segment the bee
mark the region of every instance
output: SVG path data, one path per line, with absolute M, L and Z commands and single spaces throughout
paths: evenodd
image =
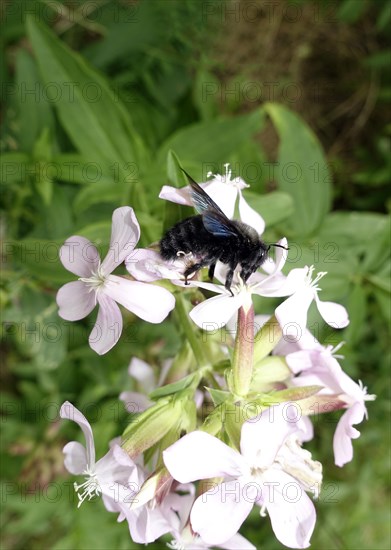
M 216 263 L 219 261 L 229 266 L 225 282 L 225 288 L 233 295 L 231 288 L 233 276 L 236 268 L 240 264 L 240 275 L 244 283 L 265 261 L 271 246 L 286 247 L 276 244 L 266 244 L 262 241 L 254 228 L 238 220 L 230 220 L 206 192 L 182 169 L 188 178 L 191 188 L 191 196 L 193 204 L 199 214 L 181 221 L 168 230 L 160 241 L 160 253 L 164 260 L 174 260 L 181 256 L 192 260 L 186 267 L 184 272 L 185 284 L 189 284 L 188 278 L 202 268 L 209 266 L 208 276 L 213 280 Z

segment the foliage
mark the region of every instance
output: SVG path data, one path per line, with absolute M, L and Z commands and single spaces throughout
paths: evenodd
M 102 2 L 96 14 L 86 14 L 80 1 L 74 22 L 64 15 L 67 3 L 15 2 L 7 10 L 5 81 L 8 109 L 2 134 L 3 281 L 0 295 L 3 308 L 2 343 L 5 359 L 2 396 L 3 432 L 4 547 L 11 548 L 130 548 L 127 528 L 105 512 L 100 502 L 89 503 L 76 511 L 76 498 L 62 465 L 62 445 L 72 437 L 72 427 L 58 423 L 58 411 L 63 400 L 72 400 L 92 422 L 99 420 L 96 435 L 98 457 L 126 423 L 126 414 L 116 396 L 130 385 L 125 369 L 133 355 L 154 364 L 179 352 L 180 335 L 172 322 L 154 327 L 127 315 L 122 340 L 107 356 L 98 357 L 86 344 L 93 317 L 73 325 L 58 318 L 55 297 L 57 289 L 70 278 L 58 259 L 58 249 L 68 236 L 80 233 L 107 251 L 111 212 L 120 205 L 131 205 L 139 216 L 143 246 L 159 240 L 163 230 L 190 211 L 157 199 L 162 184 L 185 185 L 176 168 L 176 157 L 197 181 L 205 181 L 207 172 L 221 172 L 223 163 L 230 163 L 234 171 L 252 185 L 246 196 L 250 205 L 262 214 L 267 224 L 267 242 L 286 236 L 291 246 L 290 262 L 296 267 L 314 264 L 318 271 L 327 271 L 322 298 L 341 301 L 349 311 L 351 323 L 341 334 L 324 327 L 315 311 L 311 311 L 312 331 L 326 344 L 346 339 L 344 367 L 353 378 L 359 373 L 378 399 L 370 408 L 371 426 L 362 426 L 363 437 L 354 444 L 359 460 L 342 471 L 329 467 L 330 490 L 319 504 L 319 529 L 312 540 L 315 548 L 386 548 L 387 535 L 386 500 L 386 426 L 387 326 L 390 321 L 390 219 L 381 211 L 354 210 L 332 210 L 333 197 L 338 195 L 323 147 L 303 117 L 278 102 L 265 102 L 250 111 L 222 116 L 217 95 L 205 100 L 205 89 L 219 81 L 205 67 L 203 56 L 210 55 L 210 35 L 219 26 L 220 1 L 208 2 L 215 17 L 204 18 L 196 1 L 174 2 L 172 11 L 165 2 Z M 387 156 L 389 127 L 373 137 L 380 165 L 374 163 L 368 150 L 359 148 L 354 152 L 363 167 L 352 176 L 352 181 L 374 197 L 369 206 L 377 209 L 389 171 Z M 247 534 L 268 548 L 279 547 L 266 524 L 260 530 L 255 519 Z M 272 123 L 279 143 L 272 156 L 264 150 L 257 137 Z M 322 428 L 323 437 L 313 443 L 326 462 L 334 425 Z M 351 1 L 344 0 L 337 14 L 347 25 L 361 16 Z M 387 23 L 388 12 L 385 3 L 376 20 L 380 32 Z M 373 56 L 365 62 L 382 67 L 382 60 Z M 368 8 L 360 2 L 361 14 Z

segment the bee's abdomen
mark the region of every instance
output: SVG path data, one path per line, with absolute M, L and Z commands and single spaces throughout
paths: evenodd
M 182 221 L 178 223 L 170 229 L 169 229 L 160 242 L 160 251 L 163 258 L 167 260 L 173 259 L 177 256 L 178 252 L 191 253 L 196 256 L 204 256 L 206 250 L 210 249 L 211 234 L 207 232 L 204 226 L 201 215 L 197 215 Z

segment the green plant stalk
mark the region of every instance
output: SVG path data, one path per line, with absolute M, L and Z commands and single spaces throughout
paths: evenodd
M 240 308 L 238 314 L 238 321 L 234 352 L 233 357 L 233 388 L 234 394 L 240 397 L 244 397 L 248 394 L 250 387 L 253 372 L 254 358 L 254 309 L 252 304 L 248 309 Z
M 176 311 L 180 326 L 183 330 L 188 341 L 191 347 L 199 367 L 203 367 L 208 365 L 209 363 L 201 343 L 195 331 L 196 330 L 189 317 L 187 309 L 185 300 L 182 294 L 178 294 L 176 298 Z

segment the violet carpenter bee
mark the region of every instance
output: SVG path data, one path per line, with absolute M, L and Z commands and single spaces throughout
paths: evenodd
M 232 296 L 231 284 L 236 267 L 240 264 L 240 276 L 244 282 L 264 263 L 271 246 L 283 246 L 276 244 L 266 244 L 262 241 L 254 228 L 240 221 L 229 219 L 205 191 L 183 170 L 189 181 L 191 188 L 191 195 L 194 206 L 199 214 L 179 222 L 166 232 L 160 242 L 160 253 L 164 260 L 174 260 L 181 256 L 188 256 L 192 258 L 192 263 L 184 270 L 185 284 L 189 277 L 203 267 L 209 266 L 209 278 L 213 279 L 216 262 L 220 261 L 228 265 L 229 269 L 226 277 L 225 286 Z

